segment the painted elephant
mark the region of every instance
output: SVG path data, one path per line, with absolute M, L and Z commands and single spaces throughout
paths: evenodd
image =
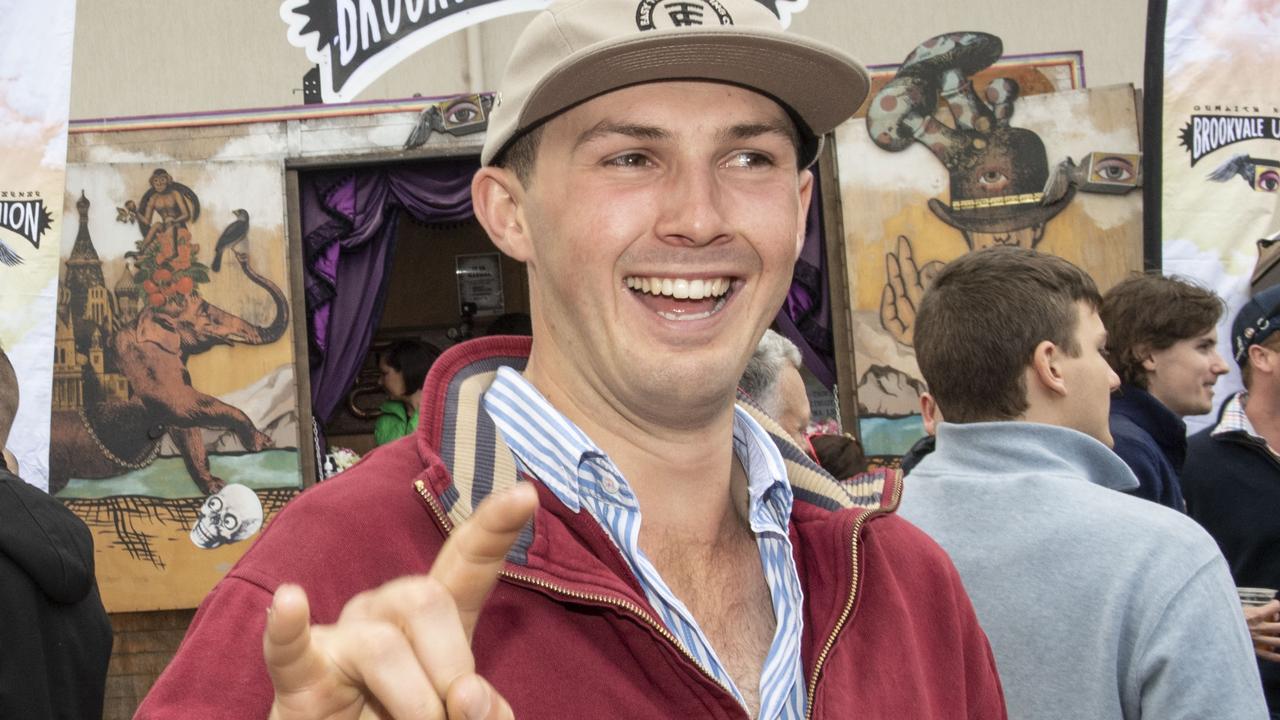
M 176 445 L 193 480 L 205 494 L 217 493 L 226 483 L 211 473 L 201 429 L 231 429 L 248 451 L 255 452 L 271 447 L 271 441 L 241 410 L 194 388 L 187 367 L 187 359 L 219 345 L 273 343 L 283 336 L 289 320 L 288 300 L 278 286 L 252 269 L 245 254 L 235 254 L 247 277 L 270 295 L 275 305 L 274 319 L 268 327 L 257 326 L 202 299 L 197 291 L 179 297 L 162 307 L 144 309 L 134 323 L 115 332 L 113 346 L 117 367 L 130 383 L 133 396 L 126 402 L 108 400 L 90 368 L 84 368 L 84 410 L 55 412 L 50 463 L 50 491 L 58 491 L 73 477 L 93 479 L 110 477 L 150 464 L 166 432 Z

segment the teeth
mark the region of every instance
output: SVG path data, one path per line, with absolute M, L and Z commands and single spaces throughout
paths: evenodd
M 662 312 L 656 313 L 660 316 L 668 320 L 679 321 L 689 321 L 698 320 L 710 317 L 723 308 L 726 301 L 725 297 L 721 297 L 716 302 L 713 308 L 709 310 L 697 313 L 680 313 Z
M 669 296 L 679 299 L 698 299 L 721 297 L 727 293 L 731 286 L 731 280 L 727 278 L 705 279 L 665 278 L 651 277 L 627 277 L 624 282 L 629 289 L 648 294 Z

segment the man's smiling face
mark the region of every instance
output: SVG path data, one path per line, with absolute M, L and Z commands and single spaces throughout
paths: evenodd
M 639 413 L 677 414 L 693 423 L 687 408 L 708 404 L 707 412 L 723 411 L 756 342 L 782 303 L 802 241 L 812 181 L 809 171 L 798 171 L 794 125 L 780 105 L 757 93 L 728 85 L 703 82 L 665 82 L 634 86 L 597 97 L 552 119 L 543 128 L 531 177 L 520 204 L 527 242 L 506 249 L 529 265 L 535 343 L 529 371 L 536 384 L 590 392 Z

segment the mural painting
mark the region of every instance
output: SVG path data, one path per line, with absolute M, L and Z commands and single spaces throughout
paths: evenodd
M 914 312 L 930 280 L 947 261 L 965 252 L 1001 244 L 1022 245 L 1061 255 L 1087 269 L 1104 289 L 1141 266 L 1141 209 L 1139 193 L 1128 193 L 1140 184 L 1138 127 L 1134 90 L 1127 86 L 1085 91 L 1060 86 L 1078 75 L 1051 65 L 1039 75 L 1034 57 L 1018 67 L 997 63 L 1003 49 L 999 37 L 966 31 L 930 38 L 911 52 L 903 63 L 878 79 L 865 111 L 836 130 L 849 284 L 860 437 L 868 453 L 890 464 L 923 435 L 919 396 L 925 389 L 912 348 Z
M 72 165 L 68 167 L 64 246 L 56 330 L 49 488 L 95 531 L 99 581 L 111 612 L 193 606 L 247 546 L 246 541 L 300 488 L 298 418 L 287 293 L 282 177 L 279 163 L 173 163 L 165 165 Z

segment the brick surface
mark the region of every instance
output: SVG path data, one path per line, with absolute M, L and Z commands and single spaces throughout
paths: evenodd
M 194 614 L 194 610 L 178 610 L 137 613 L 120 613 L 111 615 L 114 637 L 113 653 L 108 672 L 104 708 L 104 720 L 130 720 L 147 692 L 173 656 Z

